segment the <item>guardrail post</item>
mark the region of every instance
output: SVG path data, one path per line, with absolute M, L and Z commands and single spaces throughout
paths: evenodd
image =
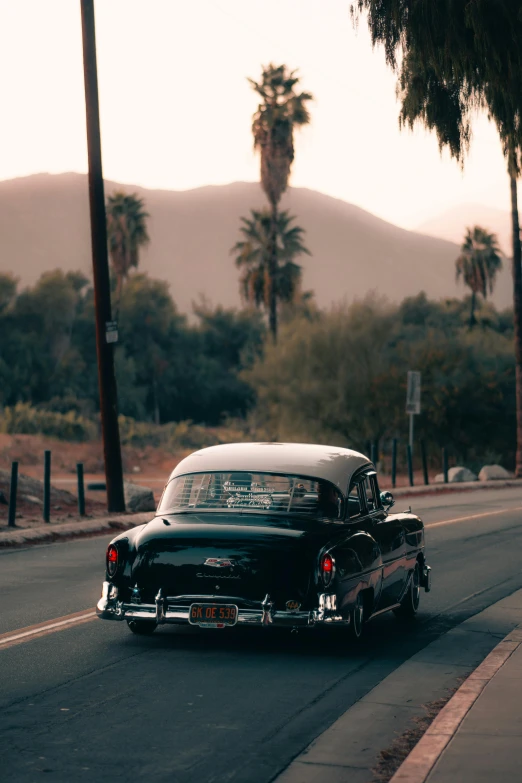
M 377 456 L 377 451 L 376 442 L 372 442 L 371 445 L 371 461 L 375 466 L 376 462 Z
M 424 484 L 429 486 L 429 481 L 427 461 L 425 442 L 424 440 L 421 440 L 421 449 L 422 463 L 424 479 Z
M 410 445 L 408 443 L 407 447 L 407 451 L 408 473 L 410 486 L 414 486 L 413 468 L 412 459 L 412 450 Z
M 77 463 L 77 476 L 78 498 L 78 511 L 80 516 L 85 516 L 85 503 L 84 480 L 84 468 L 83 463 Z
M 443 466 L 444 483 L 448 483 L 448 456 L 446 447 L 442 448 Z
M 396 479 L 397 457 L 397 440 L 398 439 L 394 438 L 392 444 L 392 459 L 391 474 L 392 488 L 396 488 Z
M 16 527 L 16 512 L 17 496 L 18 474 L 18 461 L 13 461 L 11 468 L 10 491 L 9 497 L 8 518 L 8 527 Z
M 49 523 L 50 521 L 50 501 L 51 487 L 50 483 L 51 471 L 51 451 L 47 449 L 44 453 L 44 487 L 43 510 L 43 518 L 44 522 Z

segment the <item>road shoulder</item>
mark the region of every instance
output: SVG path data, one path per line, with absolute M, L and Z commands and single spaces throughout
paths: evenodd
M 14 548 L 34 544 L 45 544 L 112 532 L 116 535 L 119 531 L 126 530 L 149 521 L 153 518 L 154 512 L 131 514 L 116 514 L 90 519 L 85 519 L 57 524 L 44 524 L 36 527 L 20 528 L 9 528 L 0 531 L 0 548 Z

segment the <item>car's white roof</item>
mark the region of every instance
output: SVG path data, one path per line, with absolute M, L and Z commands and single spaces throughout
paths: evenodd
M 337 486 L 342 492 L 346 494 L 352 474 L 359 468 L 366 465 L 371 466 L 369 459 L 362 454 L 352 450 L 330 446 L 295 443 L 232 443 L 204 448 L 189 455 L 178 464 L 169 478 L 184 474 L 200 472 L 265 472 L 305 476 L 326 480 Z

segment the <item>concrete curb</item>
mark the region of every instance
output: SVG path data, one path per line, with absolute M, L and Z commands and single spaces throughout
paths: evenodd
M 506 480 L 497 480 L 468 482 L 442 483 L 409 487 L 399 487 L 390 490 L 395 498 L 401 498 L 425 496 L 431 495 L 465 491 L 473 491 L 514 487 L 522 488 L 522 479 L 510 479 Z
M 434 766 L 456 733 L 465 717 L 485 688 L 512 654 L 522 643 L 522 626 L 518 626 L 500 642 L 466 680 L 440 712 L 417 744 L 391 779 L 389 783 L 425 783 Z
M 26 544 L 37 543 L 50 543 L 106 533 L 115 532 L 128 529 L 147 522 L 155 516 L 153 512 L 110 516 L 94 519 L 69 522 L 61 524 L 47 524 L 32 528 L 12 529 L 5 531 L 0 531 L 0 549 L 5 548 L 22 546 Z

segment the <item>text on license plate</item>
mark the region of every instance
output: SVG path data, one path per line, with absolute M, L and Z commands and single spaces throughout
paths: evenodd
M 189 623 L 195 625 L 200 625 L 204 627 L 218 627 L 231 626 L 236 624 L 238 611 L 237 606 L 226 604 L 218 604 L 196 603 L 190 606 L 189 615 Z

